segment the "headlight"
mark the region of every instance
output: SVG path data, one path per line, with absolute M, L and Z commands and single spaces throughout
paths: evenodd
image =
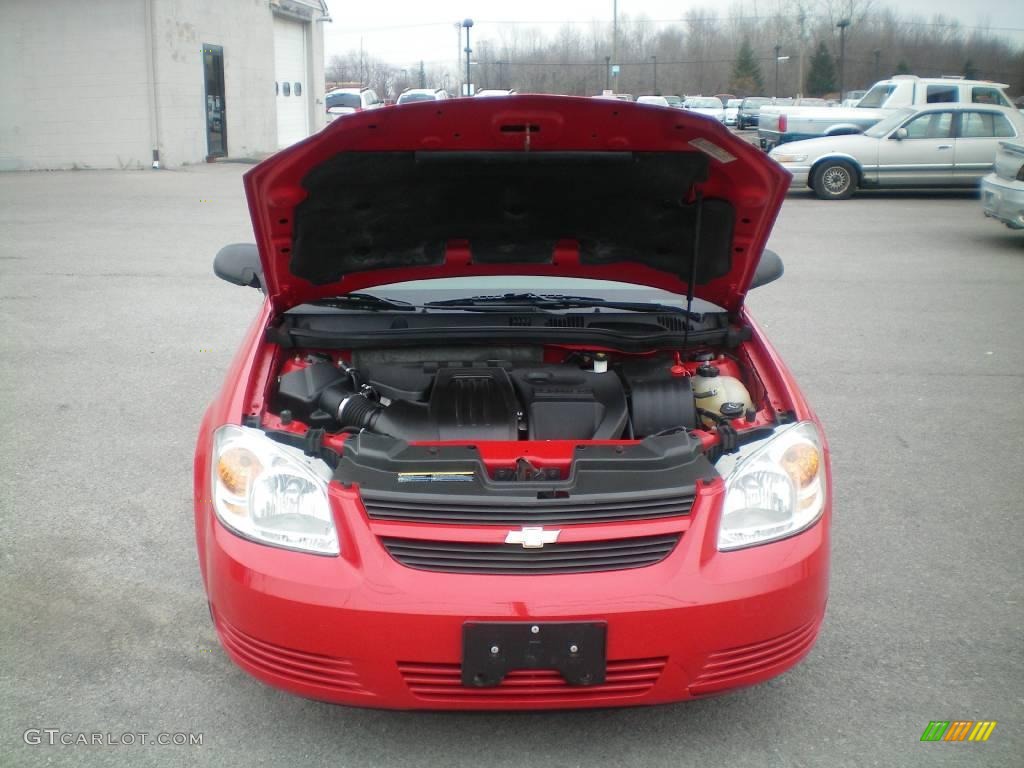
M 782 539 L 807 529 L 817 521 L 824 511 L 826 489 L 824 459 L 820 436 L 814 423 L 804 421 L 786 428 L 738 463 L 726 479 L 726 491 L 718 537 L 718 549 L 722 551 L 732 550 Z
M 773 151 L 770 156 L 780 163 L 799 163 L 807 160 L 807 155 L 791 154 L 777 154 Z
M 272 441 L 259 430 L 226 424 L 214 433 L 212 477 L 214 510 L 221 523 L 243 537 L 275 546 L 327 555 L 339 555 L 338 538 L 328 499 L 327 485 L 331 473 L 322 461 L 306 457 L 300 450 Z

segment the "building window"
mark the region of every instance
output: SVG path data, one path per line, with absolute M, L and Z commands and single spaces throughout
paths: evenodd
M 294 82 L 293 89 L 294 95 L 298 97 L 302 95 L 302 88 L 300 82 Z
M 282 95 L 285 97 L 289 97 L 291 94 L 290 82 L 286 81 L 282 83 Z

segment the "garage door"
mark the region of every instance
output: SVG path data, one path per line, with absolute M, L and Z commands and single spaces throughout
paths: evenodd
M 305 33 L 305 25 L 299 22 L 274 17 L 276 101 L 278 146 L 285 147 L 308 136 L 308 92 L 307 63 Z

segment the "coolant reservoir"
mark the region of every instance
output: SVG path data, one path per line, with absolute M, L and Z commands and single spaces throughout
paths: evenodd
M 691 379 L 692 389 L 697 408 L 721 416 L 723 403 L 738 403 L 743 405 L 743 411 L 753 408 L 749 393 L 741 381 L 735 377 L 721 375 L 717 366 L 705 363 L 698 367 L 696 374 Z M 716 422 L 701 414 L 701 421 L 707 426 L 713 426 Z M 725 409 L 731 417 L 736 408 L 732 406 Z

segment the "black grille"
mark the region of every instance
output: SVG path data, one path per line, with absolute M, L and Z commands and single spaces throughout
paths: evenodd
M 559 524 L 640 520 L 688 515 L 695 499 L 695 488 L 671 494 L 645 497 L 634 493 L 620 499 L 596 501 L 585 501 L 569 498 L 554 498 L 508 497 L 464 500 L 452 495 L 438 501 L 417 499 L 411 494 L 405 494 L 399 499 L 364 494 L 363 503 L 369 517 L 376 520 L 473 524 L 523 525 Z
M 382 542 L 392 557 L 401 564 L 414 569 L 454 573 L 519 575 L 560 574 L 621 570 L 649 566 L 664 560 L 676 545 L 682 533 L 664 535 L 566 544 L 549 544 L 537 549 L 528 549 L 516 544 L 479 544 L 383 538 Z

